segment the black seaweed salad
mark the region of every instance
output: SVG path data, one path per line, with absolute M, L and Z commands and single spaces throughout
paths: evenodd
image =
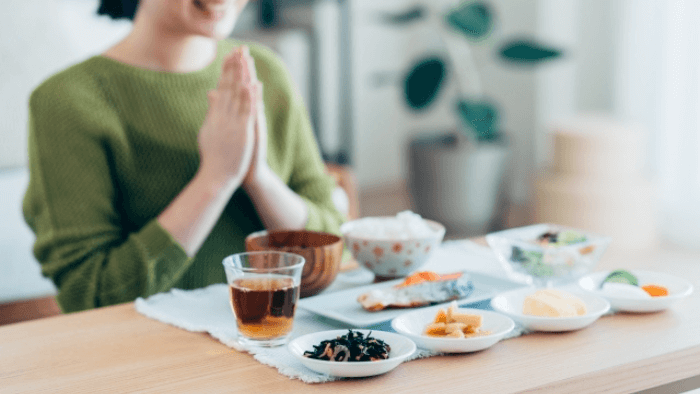
M 339 336 L 335 339 L 322 341 L 319 345 L 314 345 L 314 351 L 305 351 L 304 356 L 309 358 L 330 361 L 379 361 L 389 358 L 390 346 L 383 341 L 379 339 L 371 337 L 371 330 L 365 338 L 363 333 L 350 331 L 345 335 Z

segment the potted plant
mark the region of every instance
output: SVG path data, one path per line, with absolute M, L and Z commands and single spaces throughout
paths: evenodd
M 432 55 L 418 60 L 406 74 L 403 89 L 406 103 L 412 111 L 420 112 L 430 107 L 443 85 L 449 70 L 459 90 L 454 110 L 460 121 L 461 128 L 439 136 L 418 138 L 410 142 L 409 163 L 409 187 L 417 210 L 422 216 L 442 222 L 449 230 L 465 235 L 483 234 L 491 230 L 503 201 L 501 192 L 509 151 L 507 141 L 499 125 L 498 107 L 484 95 L 478 71 L 471 52 L 471 43 L 488 39 L 493 26 L 493 13 L 487 2 L 465 1 L 443 14 L 429 14 L 424 8 L 418 7 L 395 19 L 404 23 L 427 18 L 441 39 L 447 56 L 443 57 Z M 560 51 L 544 47 L 533 40 L 516 37 L 500 46 L 498 57 L 503 61 L 523 66 L 530 66 L 561 55 Z

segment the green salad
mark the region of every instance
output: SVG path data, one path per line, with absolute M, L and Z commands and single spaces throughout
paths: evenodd
M 586 241 L 587 237 L 584 235 L 575 231 L 569 230 L 558 232 L 547 232 L 543 234 L 537 238 L 537 243 L 542 246 L 551 246 L 553 247 L 570 245 Z
M 544 263 L 544 253 L 540 251 L 527 250 L 517 246 L 513 246 L 512 249 L 511 261 L 521 264 L 526 272 L 531 275 L 537 277 L 551 277 L 555 275 L 554 269 L 548 264 Z M 558 232 L 547 232 L 536 238 L 535 243 L 540 246 L 545 247 L 557 247 L 570 245 L 587 241 L 587 237 L 579 232 L 569 230 Z

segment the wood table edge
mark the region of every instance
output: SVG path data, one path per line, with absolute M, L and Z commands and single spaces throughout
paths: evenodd
M 700 374 L 700 345 L 688 348 L 654 357 L 589 373 L 573 378 L 567 379 L 523 391 L 529 393 L 590 393 L 613 392 L 636 392 L 657 387 L 695 377 Z

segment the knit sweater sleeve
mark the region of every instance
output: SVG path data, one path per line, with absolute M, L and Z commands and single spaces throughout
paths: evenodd
M 25 219 L 36 235 L 34 254 L 41 264 L 43 274 L 52 279 L 58 289 L 57 300 L 64 313 L 130 301 L 139 296 L 146 296 L 169 289 L 191 263 L 181 246 L 153 219 L 140 228 L 127 229 L 119 207 L 119 191 L 114 180 L 115 173 L 110 156 L 110 140 L 118 137 L 121 123 L 106 101 L 99 97 L 99 87 L 66 78 L 56 77 L 46 82 L 32 94 L 30 101 L 29 140 L 30 182 L 24 198 L 23 209 Z
M 290 108 L 292 120 L 291 124 L 296 130 L 295 148 L 297 153 L 290 183 L 290 187 L 297 192 L 306 203 L 308 208 L 308 218 L 305 226 L 306 230 L 330 232 L 339 234 L 339 228 L 345 219 L 336 209 L 332 201 L 332 193 L 336 185 L 332 177 L 325 173 L 325 169 L 307 114 L 300 96 Z
M 304 200 L 308 208 L 308 218 L 305 226 L 306 230 L 339 233 L 339 228 L 345 219 L 336 209 L 332 200 L 332 192 L 337 185 L 332 177 L 325 172 L 325 167 L 313 131 L 307 110 L 300 94 L 286 68 L 278 57 L 270 50 L 257 44 L 251 44 L 251 53 L 255 59 L 259 77 L 263 80 L 264 86 L 266 108 L 272 121 L 268 126 L 272 126 L 274 130 L 269 130 L 271 138 L 288 145 L 281 149 L 289 152 L 284 156 L 291 160 L 291 171 L 287 185 Z

